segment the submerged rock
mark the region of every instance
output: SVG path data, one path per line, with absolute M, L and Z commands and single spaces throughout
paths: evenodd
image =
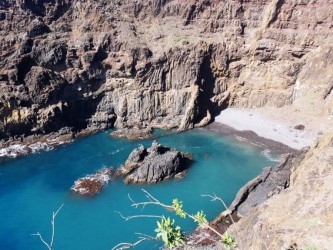
M 143 128 L 134 127 L 132 128 L 125 128 L 119 129 L 110 133 L 111 138 L 112 137 L 119 138 L 124 138 L 130 140 L 135 140 L 152 138 L 153 136 L 153 130 L 151 127 Z
M 154 141 L 151 147 L 147 149 L 141 145 L 137 148 L 133 150 L 124 164 L 119 170 L 120 175 L 125 176 L 125 183 L 154 183 L 168 179 L 178 176 L 187 169 L 190 158 L 190 154 L 185 154 L 174 149 L 169 148 L 165 147 Z
M 78 179 L 71 188 L 71 190 L 75 193 L 79 195 L 86 196 L 92 196 L 96 194 L 100 193 L 101 190 L 107 185 L 114 173 L 114 168 L 103 168 L 96 173 L 91 175 L 88 175 L 85 177 Z

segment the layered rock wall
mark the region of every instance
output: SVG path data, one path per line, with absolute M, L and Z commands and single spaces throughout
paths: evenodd
M 218 112 L 229 105 L 244 107 L 278 106 L 297 104 L 301 107 L 311 105 L 321 112 L 332 113 L 332 57 L 333 1 L 313 0 L 296 1 L 290 0 L 252 1 L 162 0 L 138 1 L 133 0 L 121 1 L 48 0 L 28 1 L 2 0 L 0 4 L 0 34 L 3 38 L 0 43 L 0 139 L 6 140 L 10 137 L 47 134 L 65 127 L 75 132 L 82 130 L 94 131 L 114 126 L 120 127 L 150 124 L 154 127 L 187 129 L 209 123 Z

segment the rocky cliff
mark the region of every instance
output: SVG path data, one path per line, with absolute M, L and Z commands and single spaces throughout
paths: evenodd
M 54 133 L 66 136 L 81 132 L 88 133 L 111 127 L 148 126 L 183 130 L 205 125 L 214 119 L 215 115 L 227 106 L 250 107 L 293 107 L 293 111 L 332 119 L 333 101 L 333 0 L 144 0 L 0 0 L 0 138 L 1 144 L 30 137 L 36 138 Z M 290 187 L 258 207 L 239 222 L 237 236 L 244 249 L 274 249 L 296 243 L 302 247 L 311 243 L 309 237 L 315 237 L 314 244 L 325 249 L 332 249 L 332 232 L 329 228 L 332 224 L 331 184 L 332 140 L 328 139 L 314 147 L 292 175 Z
M 332 225 L 333 221 L 332 217 L 333 207 L 333 192 L 332 188 L 333 180 L 333 135 L 329 134 L 318 141 L 305 155 L 304 159 L 300 162 L 293 162 L 293 169 L 290 180 L 290 186 L 279 194 L 272 197 L 249 212 L 237 223 L 231 227 L 231 231 L 239 240 L 239 246 L 243 249 L 309 249 L 311 247 L 317 247 L 314 249 L 326 249 L 328 250 L 333 248 L 333 230 Z
M 153 127 L 187 129 L 208 124 L 220 110 L 228 106 L 252 107 L 293 105 L 308 112 L 313 109 L 324 114 L 331 114 L 333 103 L 332 84 L 333 42 L 333 2 L 328 0 L 237 0 L 219 1 L 215 0 L 157 0 L 141 1 L 131 0 L 121 1 L 55 0 L 0 0 L 0 99 L 0 138 L 4 141 L 13 138 L 44 135 L 64 128 L 68 131 L 94 131 L 115 126 L 119 127 L 149 124 Z

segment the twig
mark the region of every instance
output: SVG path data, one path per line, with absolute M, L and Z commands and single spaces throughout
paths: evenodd
M 141 190 L 146 194 L 146 196 L 149 201 L 136 203 L 132 200 L 131 201 L 133 202 L 132 206 L 136 207 L 150 205 L 158 205 L 163 207 L 169 210 L 173 211 L 174 209 L 174 207 L 169 205 L 167 205 L 161 202 L 144 189 Z M 222 237 L 223 235 L 216 230 L 207 223 L 205 223 L 202 225 L 201 226 L 209 229 L 219 236 Z M 195 221 L 196 221 L 196 218 L 192 215 L 184 211 L 184 212 L 186 215 L 187 216 Z
M 57 215 L 62 208 L 64 204 L 62 204 L 56 212 L 53 212 L 52 221 L 51 219 L 52 229 L 52 234 L 51 241 L 50 245 L 52 249 L 53 248 L 53 244 L 54 240 L 55 229 L 54 225 L 55 223 L 55 219 Z
M 46 245 L 49 250 L 52 250 L 52 248 L 43 238 L 39 232 L 38 232 L 34 234 L 30 234 L 33 236 L 39 236 L 40 239 L 42 243 Z
M 129 216 L 125 216 L 118 211 L 113 211 L 117 213 L 126 221 L 136 218 L 157 218 L 162 219 L 163 217 L 164 216 L 152 215 L 137 215 Z
M 51 219 L 52 231 L 51 240 L 49 244 L 43 239 L 42 235 L 38 232 L 34 234 L 30 234 L 33 236 L 39 236 L 40 239 L 42 243 L 46 245 L 49 250 L 53 250 L 53 246 L 55 231 L 55 219 L 57 215 L 62 208 L 64 204 L 62 204 L 57 211 L 52 213 L 52 221 Z
M 125 243 L 127 242 L 120 243 L 111 249 L 114 250 L 123 250 L 127 249 L 132 248 L 144 241 L 151 240 L 158 240 L 157 238 L 147 235 L 139 233 L 135 233 L 136 235 L 140 235 L 139 240 L 133 243 Z
M 234 220 L 231 215 L 231 211 L 226 205 L 224 201 L 214 193 L 212 194 L 214 195 L 200 195 L 203 197 L 208 197 L 212 199 L 211 201 L 220 201 L 223 205 L 227 212 L 227 214 L 231 220 L 233 225 L 234 225 L 237 235 L 240 235 L 238 231 L 238 229 L 236 225 Z
M 209 197 L 213 200 L 210 201 L 220 201 L 223 205 L 227 212 L 227 213 L 231 220 L 234 225 L 235 223 L 235 222 L 230 213 L 231 213 L 231 211 L 226 205 L 224 201 L 214 193 L 214 195 L 200 195 L 203 197 Z M 236 230 L 237 232 L 237 227 Z
M 136 202 L 128 195 L 129 198 L 132 203 L 132 205 L 130 206 L 137 208 L 141 206 L 144 208 L 147 205 L 157 205 L 165 208 L 169 210 L 174 210 L 172 206 L 165 204 L 161 202 L 153 196 L 147 191 L 145 189 L 141 189 L 146 195 L 148 201 L 144 202 Z

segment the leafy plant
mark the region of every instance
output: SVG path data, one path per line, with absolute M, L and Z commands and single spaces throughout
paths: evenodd
M 232 249 L 237 247 L 237 242 L 236 244 L 235 238 L 234 236 L 227 232 L 222 236 L 221 240 L 224 245 L 226 249 Z
M 207 225 L 208 221 L 207 222 L 206 215 L 202 212 L 204 211 L 200 211 L 198 212 L 192 217 L 194 217 L 194 221 L 198 223 L 199 226 L 202 226 Z
M 163 241 L 165 246 L 170 249 L 184 245 L 184 236 L 180 227 L 174 225 L 175 221 L 170 219 L 168 216 L 168 218 L 162 217 L 161 222 L 157 222 L 158 228 L 154 231 L 158 234 L 155 236 Z
M 144 217 L 149 218 L 158 218 L 162 221 L 157 221 L 157 228 L 155 229 L 156 237 L 149 236 L 140 234 L 139 240 L 134 243 L 120 243 L 111 250 L 122 250 L 130 248 L 139 244 L 145 240 L 161 240 L 164 244 L 164 246 L 170 249 L 180 247 L 185 245 L 185 238 L 182 231 L 180 227 L 175 225 L 175 221 L 160 215 L 143 215 L 123 216 L 120 212 L 116 211 L 123 218 L 127 221 L 131 219 Z M 221 238 L 224 245 L 229 249 L 237 246 L 234 237 L 228 234 L 223 235 L 212 226 L 209 223 L 203 211 L 199 211 L 195 214 L 190 214 L 184 210 L 182 202 L 177 199 L 173 199 L 171 204 L 166 204 L 161 202 L 144 189 L 141 190 L 146 194 L 147 200 L 140 202 L 135 202 L 129 195 L 129 198 L 132 202 L 132 206 L 136 208 L 140 207 L 144 207 L 148 205 L 155 205 L 163 207 L 169 211 L 173 211 L 180 217 L 184 219 L 188 217 L 198 224 L 201 227 L 208 229 L 217 235 Z M 223 201 L 219 198 L 215 196 L 205 195 L 211 197 L 213 201 L 218 200 L 222 202 L 226 209 L 227 208 Z M 232 216 L 231 219 L 233 221 Z
M 177 199 L 173 199 L 172 206 L 176 214 L 182 218 L 186 218 L 186 214 L 184 210 L 181 208 L 183 207 L 182 202 Z

